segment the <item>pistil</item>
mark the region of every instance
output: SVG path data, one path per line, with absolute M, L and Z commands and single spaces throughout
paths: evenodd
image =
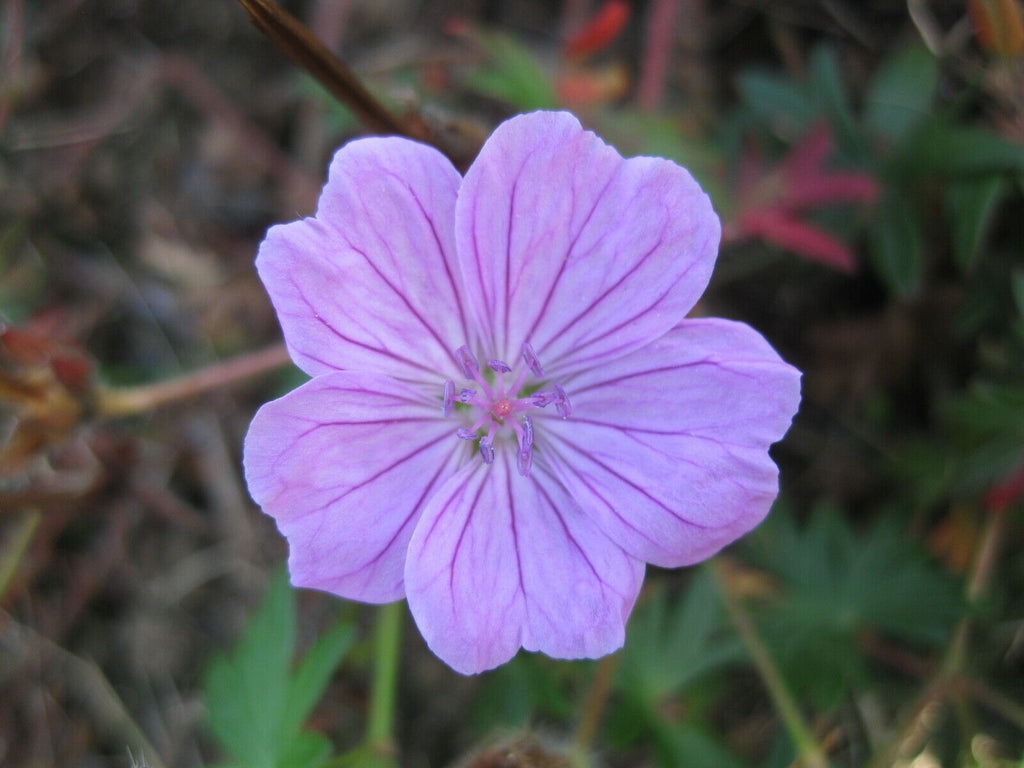
M 455 354 L 461 372 L 476 388 L 458 388 L 453 380 L 444 381 L 442 407 L 445 418 L 454 414 L 456 403 L 464 403 L 475 408 L 475 420 L 469 427 L 463 426 L 456 429 L 456 437 L 465 440 L 478 440 L 478 450 L 485 465 L 493 463 L 495 456 L 495 439 L 510 431 L 515 435 L 518 446 L 516 452 L 517 471 L 524 477 L 530 474 L 535 433 L 533 419 L 523 411 L 554 404 L 556 412 L 564 419 L 571 415 L 572 410 L 568 395 L 560 384 L 554 384 L 552 390 L 538 391 L 519 396 L 530 375 L 538 379 L 544 379 L 543 369 L 532 346 L 527 343 L 522 346 L 523 366 L 507 388 L 505 375 L 513 372 L 513 366 L 499 359 L 487 359 L 487 366 L 495 375 L 493 384 L 485 378 L 478 359 L 467 346 L 458 347 Z

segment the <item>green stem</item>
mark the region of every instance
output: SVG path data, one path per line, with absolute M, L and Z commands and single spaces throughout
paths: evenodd
M 33 535 L 41 520 L 41 515 L 37 512 L 31 511 L 24 514 L 13 524 L 7 540 L 0 552 L 0 600 L 4 597 L 25 554 L 31 542 Z
M 366 742 L 375 751 L 384 754 L 391 754 L 395 751 L 394 734 L 394 716 L 396 699 L 401 632 L 404 615 L 402 602 L 381 605 L 378 615 L 374 668 Z
M 598 661 L 592 682 L 584 703 L 580 721 L 576 731 L 574 742 L 574 760 L 575 768 L 586 768 L 590 765 L 589 754 L 600 725 L 609 696 L 621 653 L 615 653 L 604 657 Z
M 785 683 L 767 648 L 758 634 L 754 624 L 738 600 L 730 592 L 721 558 L 714 558 L 711 562 L 711 570 L 716 580 L 722 600 L 792 740 L 800 758 L 800 763 L 811 768 L 828 768 L 828 761 L 824 752 L 801 714 L 795 698 Z
M 946 699 L 952 693 L 961 693 L 961 714 L 966 711 L 962 708 L 963 689 L 950 685 L 960 677 L 967 658 L 971 619 L 965 615 L 960 621 L 946 650 L 942 663 L 922 695 L 886 744 L 882 747 L 868 764 L 868 768 L 880 768 L 891 764 L 901 752 L 910 754 L 931 735 L 939 717 L 924 718 L 931 702 Z M 974 603 L 984 597 L 990 586 L 1006 532 L 1007 514 L 1005 509 L 994 509 L 989 513 L 966 590 L 968 601 Z M 998 695 L 987 695 L 987 689 L 983 692 L 989 705 L 993 706 L 1012 722 L 1024 712 L 1003 707 L 1004 699 Z

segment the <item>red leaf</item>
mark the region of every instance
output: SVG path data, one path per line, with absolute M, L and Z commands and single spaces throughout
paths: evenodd
M 606 0 L 588 24 L 567 43 L 564 52 L 565 58 L 576 59 L 583 58 L 602 51 L 621 33 L 629 19 L 631 12 L 630 4 L 624 0 Z
M 847 272 L 852 272 L 855 266 L 854 256 L 847 246 L 826 232 L 776 210 L 768 209 L 760 209 L 742 214 L 738 222 L 739 233 L 748 237 L 758 237 L 779 247 L 800 254 L 825 265 Z

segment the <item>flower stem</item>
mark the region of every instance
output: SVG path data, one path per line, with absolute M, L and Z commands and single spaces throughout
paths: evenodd
M 270 347 L 215 364 L 180 377 L 149 385 L 121 388 L 99 388 L 96 399 L 96 413 L 103 417 L 121 417 L 140 414 L 180 400 L 224 387 L 282 367 L 290 361 L 284 344 L 277 344 Z
M 380 606 L 377 619 L 375 658 L 366 742 L 375 752 L 388 755 L 394 753 L 394 720 L 401 634 L 403 619 L 403 607 L 401 601 Z
M 33 535 L 41 520 L 41 515 L 35 511 L 31 511 L 22 515 L 12 526 L 13 530 L 9 531 L 7 539 L 0 553 L 0 601 L 4 597 L 25 554 L 32 540 Z
M 967 650 L 971 624 L 969 617 L 963 617 L 957 626 L 939 669 L 913 707 L 885 746 L 881 748 L 868 764 L 868 768 L 881 768 L 892 763 L 901 752 L 910 753 L 932 734 L 935 723 L 940 722 L 939 718 L 926 716 L 931 709 L 929 705 L 950 695 L 970 693 L 1012 722 L 1018 722 L 1024 714 L 1020 707 L 1006 706 L 1007 700 L 999 694 L 976 686 L 973 691 L 965 690 L 964 685 L 953 685 L 961 679 L 961 672 L 968 654 Z M 988 592 L 1005 533 L 1007 513 L 1003 507 L 989 512 L 966 590 L 967 599 L 974 604 Z
M 771 655 L 758 634 L 754 624 L 741 605 L 739 600 L 731 593 L 722 559 L 717 557 L 711 560 L 711 571 L 717 583 L 722 600 L 791 738 L 800 758 L 799 763 L 810 768 L 828 768 L 828 761 L 824 752 L 801 714 L 794 696 L 785 683 Z
M 444 141 L 418 114 L 410 113 L 400 119 L 378 100 L 343 62 L 328 49 L 326 45 L 303 24 L 273 0 L 238 0 L 255 25 L 296 64 L 302 67 L 342 103 L 346 105 L 372 132 L 385 135 L 400 135 L 432 145 L 451 159 L 456 166 L 464 169 L 472 158 L 462 156 Z
M 576 768 L 586 768 L 590 762 L 588 756 L 603 715 L 609 696 L 621 653 L 615 653 L 604 657 L 598 661 L 592 682 L 584 702 L 580 721 L 575 733 L 574 744 L 574 761 Z

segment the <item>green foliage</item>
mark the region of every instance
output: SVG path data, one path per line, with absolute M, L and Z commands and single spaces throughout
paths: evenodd
M 990 175 L 977 178 L 965 179 L 949 183 L 946 192 L 946 212 L 952 228 L 954 255 L 962 268 L 968 269 L 980 253 L 983 240 L 998 203 L 1005 193 L 1007 185 L 1006 179 L 999 175 Z
M 922 45 L 913 43 L 898 50 L 880 65 L 870 84 L 866 95 L 863 119 L 865 129 L 875 137 L 882 139 L 891 146 L 899 145 L 913 129 L 929 116 L 938 83 L 939 71 L 937 59 Z
M 945 641 L 964 607 L 959 584 L 942 570 L 889 519 L 883 519 L 859 535 L 835 508 L 818 508 L 803 531 L 798 529 L 787 514 L 776 513 L 747 542 L 745 548 L 754 562 L 766 570 L 775 581 L 777 595 L 757 608 L 758 624 L 785 677 L 795 690 L 813 698 L 820 706 L 833 706 L 852 684 L 865 682 L 868 673 L 857 641 L 863 632 L 880 634 L 925 647 L 937 647 Z
M 672 599 L 664 589 L 656 589 L 642 600 L 631 620 L 615 686 L 623 698 L 610 715 L 609 730 L 619 743 L 653 742 L 664 766 L 688 765 L 694 768 L 743 765 L 711 733 L 706 724 L 693 716 L 679 723 L 669 714 L 673 708 L 667 705 L 670 699 L 696 695 L 698 686 L 718 671 L 743 660 L 745 655 L 741 644 L 730 628 L 708 569 L 698 569 L 681 600 Z
M 996 385 L 979 383 L 962 396 L 949 401 L 942 409 L 942 421 L 957 460 L 951 483 L 954 489 L 982 491 L 1003 478 L 1024 463 L 1024 385 L 1017 383 Z
M 473 70 L 466 76 L 466 84 L 471 89 L 495 99 L 503 101 L 524 112 L 542 109 L 550 109 L 556 107 L 556 100 L 549 76 L 539 64 L 535 55 L 529 48 L 515 38 L 501 33 L 475 30 L 468 33 L 488 55 L 489 66 Z
M 354 633 L 349 622 L 340 622 L 321 636 L 294 670 L 292 666 L 295 641 L 295 601 L 285 570 L 281 569 L 271 578 L 264 603 L 251 619 L 234 649 L 213 661 L 207 670 L 204 687 L 207 703 L 209 727 L 221 745 L 234 759 L 230 764 L 250 768 L 312 768 L 323 764 L 331 752 L 330 742 L 321 734 L 302 730 L 302 726 L 311 713 L 338 665 L 352 644 Z
M 482 676 L 482 684 L 473 715 L 473 728 L 483 734 L 502 728 L 520 728 L 528 726 L 538 717 L 568 720 L 574 712 L 574 692 L 582 686 L 584 670 L 594 665 L 587 663 L 567 664 L 563 662 L 554 662 L 536 654 L 520 653 L 508 663 Z
M 878 206 L 869 237 L 872 246 L 871 259 L 877 273 L 884 283 L 898 296 L 909 296 L 917 290 L 921 281 L 925 247 L 923 234 L 907 195 L 893 186 L 886 191 Z
M 682 599 L 674 602 L 663 588 L 647 596 L 634 612 L 621 662 L 619 686 L 655 710 L 667 696 L 676 694 L 703 677 L 728 664 L 737 662 L 744 656 L 740 642 L 731 632 L 710 575 L 705 567 L 697 570 Z
M 925 274 L 928 248 L 940 245 L 940 238 L 925 236 L 946 227 L 951 233 L 952 255 L 964 269 L 975 264 L 989 222 L 998 205 L 1011 188 L 1007 179 L 1024 177 L 1024 148 L 1004 139 L 987 129 L 970 124 L 952 108 L 938 105 L 939 66 L 935 57 L 915 41 L 896 50 L 878 69 L 866 89 L 863 107 L 858 114 L 844 85 L 834 48 L 820 46 L 811 53 L 807 77 L 799 82 L 780 74 L 757 71 L 742 73 L 737 81 L 742 108 L 752 127 L 782 138 L 785 142 L 795 142 L 818 120 L 826 119 L 834 132 L 840 162 L 871 171 L 884 185 L 883 194 L 867 227 L 871 262 L 880 279 L 895 296 L 910 297 L 919 291 Z M 936 186 L 944 194 L 946 222 L 935 222 L 932 196 Z

